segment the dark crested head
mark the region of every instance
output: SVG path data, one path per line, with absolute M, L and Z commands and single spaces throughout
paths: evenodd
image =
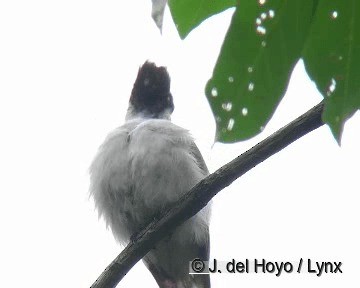
M 130 99 L 130 104 L 134 114 L 141 113 L 146 116 L 154 118 L 166 118 L 163 113 L 171 114 L 174 109 L 173 99 L 170 90 L 170 77 L 165 67 L 158 67 L 153 63 L 146 61 L 140 68 L 135 82 L 132 91 Z

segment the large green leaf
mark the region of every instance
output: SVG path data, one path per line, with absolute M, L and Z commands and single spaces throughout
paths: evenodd
M 313 0 L 293 0 L 289 1 L 277 0 L 259 1 L 241 1 L 235 12 L 211 78 L 206 87 L 206 94 L 216 120 L 217 126 L 216 140 L 223 142 L 233 142 L 246 139 L 255 135 L 261 131 L 271 117 L 285 92 L 292 70 L 299 58 L 311 23 L 313 11 Z
M 315 82 L 319 90 L 325 99 L 325 107 L 323 115 L 324 122 L 328 123 L 336 139 L 340 142 L 344 122 L 360 107 L 360 0 L 320 0 L 318 6 L 303 57 L 306 68 L 309 75 Z
M 200 23 L 211 16 L 221 12 L 227 9 L 236 5 L 237 0 L 170 0 L 168 3 L 173 19 L 175 23 L 180 36 L 183 39 L 190 33 L 192 29 L 196 28 Z

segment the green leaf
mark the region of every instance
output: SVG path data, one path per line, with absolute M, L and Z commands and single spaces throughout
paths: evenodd
M 216 140 L 223 142 L 233 142 L 249 138 L 261 132 L 273 113 L 284 94 L 293 68 L 300 56 L 311 23 L 313 11 L 313 0 L 293 0 L 289 1 L 277 0 L 268 0 L 266 1 L 241 1 L 234 14 L 211 79 L 207 83 L 206 94 L 216 120 L 217 127 Z
M 346 120 L 360 108 L 360 0 L 334 0 L 330 1 L 326 0 L 319 0 L 318 7 L 306 46 L 304 50 L 303 56 L 306 69 L 309 75 L 315 82 L 318 89 L 325 98 L 325 107 L 323 115 L 324 122 L 328 123 L 335 138 L 340 143 L 343 127 Z
M 170 0 L 168 3 L 173 19 L 178 31 L 179 35 L 183 39 L 195 28 L 205 20 L 210 17 L 227 9 L 236 5 L 237 0 Z

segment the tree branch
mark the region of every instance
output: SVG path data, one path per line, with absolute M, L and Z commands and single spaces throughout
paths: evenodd
M 156 243 L 182 223 L 193 216 L 199 211 L 220 191 L 241 176 L 263 161 L 281 150 L 301 137 L 323 125 L 321 118 L 323 107 L 323 102 L 322 102 L 253 147 L 216 171 L 201 181 L 163 214 L 161 219 L 155 220 L 136 236 L 130 244 L 118 255 L 93 284 L 92 288 L 111 288 L 115 287 L 131 268 L 153 248 Z

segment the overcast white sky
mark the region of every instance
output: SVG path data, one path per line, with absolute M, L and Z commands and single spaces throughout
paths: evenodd
M 114 240 L 102 221 L 98 221 L 92 202 L 88 200 L 88 167 L 99 146 L 108 132 L 122 124 L 132 86 L 139 66 L 148 58 L 167 67 L 172 77 L 172 88 L 175 104 L 173 122 L 191 130 L 212 172 L 262 139 L 319 102 L 321 97 L 305 73 L 301 62 L 295 69 L 287 94 L 263 134 L 248 141 L 229 145 L 213 144 L 215 125 L 204 92 L 204 86 L 211 73 L 233 10 L 212 18 L 197 29 L 184 41 L 180 40 L 167 10 L 162 37 L 150 17 L 151 0 L 113 1 L 72 0 L 54 1 L 0 1 L 0 122 L 2 135 L 0 145 L 1 200 L 0 205 L 0 266 L 2 287 L 89 287 L 108 264 L 122 249 Z M 211 228 L 211 257 L 223 261 L 253 259 L 297 262 L 301 258 L 317 261 L 343 261 L 343 274 L 329 274 L 318 277 L 311 274 L 285 274 L 278 277 L 272 274 L 227 274 L 212 275 L 213 287 L 324 287 L 357 287 L 360 283 L 359 276 L 360 243 L 359 176 L 360 119 L 359 113 L 346 124 L 341 148 L 338 147 L 327 127 L 318 129 L 258 166 L 215 197 Z M 155 282 L 142 263 L 138 263 L 118 287 L 156 287 Z

